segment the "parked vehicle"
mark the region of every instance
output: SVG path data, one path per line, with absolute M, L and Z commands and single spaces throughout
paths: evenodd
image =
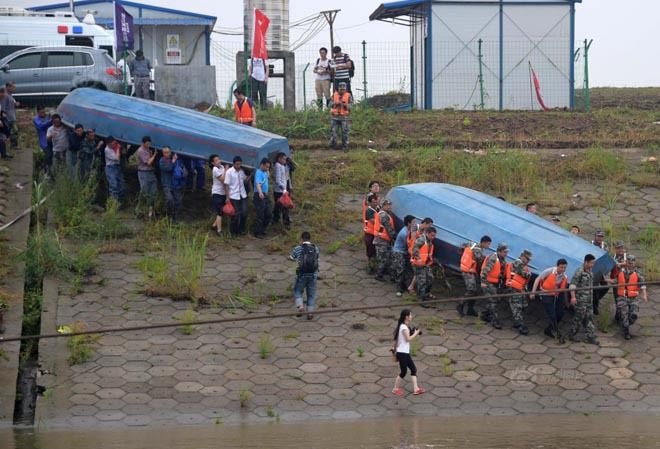
M 89 14 L 80 22 L 72 12 L 37 13 L 18 8 L 0 8 L 0 59 L 21 49 L 37 46 L 86 46 L 106 50 L 112 57 L 114 44 L 114 34 L 100 26 L 95 24 L 93 16 Z
M 123 92 L 123 83 L 121 70 L 116 68 L 115 63 L 105 50 L 96 49 L 89 47 L 60 46 L 62 47 L 36 47 L 20 50 L 0 60 L 0 82 L 3 86 L 8 81 L 13 81 L 16 85 L 15 98 L 23 103 L 49 102 L 62 100 L 70 91 L 80 87 L 92 87 L 119 93 Z

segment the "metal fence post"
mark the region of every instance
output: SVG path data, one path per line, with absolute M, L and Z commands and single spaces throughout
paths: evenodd
M 362 47 L 363 79 L 363 100 L 366 100 L 368 96 L 367 93 L 367 85 L 366 64 L 366 58 L 367 60 L 366 51 L 366 42 L 364 39 L 362 42 Z
M 589 49 L 594 39 L 589 40 L 585 39 L 584 44 L 584 65 L 585 63 L 584 72 L 584 86 L 585 106 L 585 110 L 590 113 L 590 99 L 589 80 L 588 55 Z
M 311 63 L 307 63 L 302 72 L 303 90 L 303 109 L 307 110 L 306 93 L 306 72 L 310 64 Z
M 484 95 L 483 72 L 483 59 L 482 46 L 483 40 L 480 38 L 478 41 L 478 50 L 479 70 L 479 74 L 480 96 L 480 110 L 484 110 L 485 105 L 484 100 Z

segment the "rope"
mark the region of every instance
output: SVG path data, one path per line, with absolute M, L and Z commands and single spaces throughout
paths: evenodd
M 182 322 L 117 328 L 111 328 L 73 332 L 64 334 L 60 333 L 20 336 L 4 338 L 0 337 L 0 344 L 8 342 L 60 338 L 76 336 L 106 334 L 175 327 L 182 327 Z M 297 316 L 299 312 L 290 312 L 231 318 L 223 318 L 186 322 L 185 325 L 197 326 L 261 320 L 277 318 L 288 318 Z M 397 302 L 388 305 L 345 307 L 328 310 L 318 310 L 313 313 L 316 315 L 322 315 L 351 312 L 359 312 L 413 306 L 408 302 Z M 424 301 L 425 305 L 432 305 L 470 300 L 497 299 L 504 299 L 514 296 L 531 294 L 531 292 L 515 292 L 493 295 L 469 296 L 454 297 Z M 605 286 L 598 286 L 556 290 L 557 294 L 573 291 L 609 289 L 615 287 L 641 284 L 609 284 Z M 642 285 L 660 285 L 660 281 L 644 282 Z M 535 296 L 544 296 L 542 291 L 536 291 Z

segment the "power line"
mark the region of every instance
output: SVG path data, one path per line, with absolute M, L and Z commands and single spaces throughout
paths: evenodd
M 182 326 L 181 322 L 172 323 L 135 326 L 120 328 L 111 328 L 65 333 L 61 333 L 21 336 L 4 338 L 0 336 L 0 344 L 7 342 L 60 338 L 85 335 L 93 335 L 128 332 L 155 329 L 178 327 Z M 278 313 L 239 317 L 194 321 L 186 324 L 198 326 L 270 319 L 295 317 L 300 313 L 296 312 Z M 402 307 L 410 307 L 414 305 L 407 301 L 402 301 L 385 305 L 348 307 L 344 308 L 336 308 L 329 310 L 317 310 L 313 313 L 317 315 L 386 309 Z M 521 292 L 508 293 L 493 295 L 470 296 L 454 297 L 424 301 L 424 305 L 433 305 L 460 301 L 488 299 L 492 298 L 502 300 L 514 296 L 521 295 Z M 609 284 L 605 286 L 582 287 L 573 289 L 568 288 L 553 290 L 558 293 L 567 293 L 571 291 L 601 290 L 640 284 L 636 283 L 627 283 L 625 284 Z M 660 281 L 648 281 L 641 285 L 660 285 Z M 541 291 L 536 291 L 535 296 L 543 296 Z M 524 295 L 530 295 L 532 292 L 523 292 Z

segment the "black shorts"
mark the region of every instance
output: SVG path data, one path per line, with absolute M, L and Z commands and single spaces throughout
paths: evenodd
M 212 194 L 212 202 L 213 208 L 218 216 L 222 216 L 223 214 L 222 209 L 224 205 L 226 202 L 226 195 L 214 194 Z

